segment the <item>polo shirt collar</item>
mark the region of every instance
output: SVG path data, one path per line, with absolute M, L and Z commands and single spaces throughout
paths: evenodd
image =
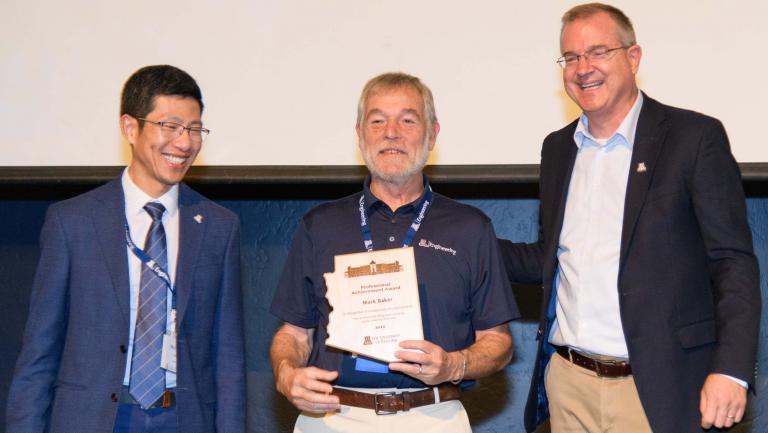
M 366 211 L 369 213 L 375 204 L 376 207 L 381 206 L 387 206 L 384 202 L 375 196 L 370 190 L 370 186 L 372 178 L 369 173 L 364 182 L 364 188 L 363 193 L 365 197 Z M 405 211 L 409 211 L 414 210 L 417 205 L 421 202 L 424 196 L 430 187 L 428 179 L 426 175 L 422 174 L 423 180 L 423 190 L 421 195 L 415 200 L 400 207 Z M 396 208 L 395 212 L 398 212 Z

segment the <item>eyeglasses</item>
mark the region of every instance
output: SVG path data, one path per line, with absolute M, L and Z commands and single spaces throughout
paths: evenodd
M 189 132 L 188 133 L 190 140 L 196 143 L 201 143 L 207 136 L 210 132 L 210 130 L 202 127 L 188 127 L 178 123 L 165 121 L 163 122 L 154 121 L 143 118 L 135 118 L 138 120 L 150 123 L 159 126 L 163 136 L 168 139 L 174 139 L 182 136 L 185 130 Z
M 563 69 L 573 67 L 579 63 L 580 58 L 584 58 L 585 61 L 603 61 L 608 60 L 614 55 L 617 50 L 630 48 L 632 46 L 621 46 L 616 48 L 598 47 L 590 49 L 582 54 L 568 53 L 565 54 L 556 61 Z

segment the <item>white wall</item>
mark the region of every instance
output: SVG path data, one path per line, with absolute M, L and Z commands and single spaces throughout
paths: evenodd
M 205 124 L 213 130 L 197 163 L 211 165 L 359 164 L 353 129 L 357 96 L 366 80 L 383 71 L 400 70 L 420 76 L 433 90 L 442 127 L 432 164 L 497 164 L 538 163 L 541 139 L 579 114 L 563 93 L 557 59 L 560 15 L 576 1 L 463 0 L 349 0 L 133 1 L 129 2 L 72 0 L 65 1 L 3 0 L 0 39 L 0 165 L 124 165 L 129 155 L 117 128 L 119 93 L 125 78 L 144 64 L 170 63 L 187 70 L 200 82 L 206 105 Z M 644 53 L 639 76 L 640 86 L 657 100 L 715 115 L 727 126 L 736 158 L 742 162 L 768 162 L 765 134 L 760 127 L 766 116 L 766 54 L 768 3 L 764 0 L 640 0 L 614 2 L 632 18 Z

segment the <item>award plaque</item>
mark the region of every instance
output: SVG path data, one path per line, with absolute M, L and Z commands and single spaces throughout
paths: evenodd
M 423 340 L 423 334 L 420 303 L 413 247 L 407 247 L 335 256 L 335 272 L 324 274 L 327 290 L 326 295 L 331 307 L 326 345 L 385 362 L 396 362 L 395 351 L 402 350 L 397 344 L 404 340 Z

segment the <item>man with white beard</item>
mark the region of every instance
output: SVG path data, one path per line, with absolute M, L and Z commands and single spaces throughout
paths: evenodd
M 295 425 L 295 432 L 375 432 L 406 428 L 421 432 L 468 432 L 472 430 L 460 399 L 460 390 L 472 386 L 473 380 L 490 375 L 506 366 L 512 357 L 512 339 L 506 323 L 518 317 L 518 310 L 506 279 L 490 219 L 480 211 L 432 191 L 423 170 L 440 129 L 431 92 L 418 78 L 402 73 L 386 73 L 368 81 L 360 97 L 356 128 L 361 153 L 370 172 L 360 193 L 320 205 L 306 214 L 300 223 L 270 311 L 285 322 L 274 337 L 270 352 L 277 390 L 302 412 Z M 419 287 L 424 339 L 401 341 L 395 356 L 400 362 L 383 363 L 326 347 L 329 307 L 323 273 L 333 272 L 335 255 L 413 246 Z

